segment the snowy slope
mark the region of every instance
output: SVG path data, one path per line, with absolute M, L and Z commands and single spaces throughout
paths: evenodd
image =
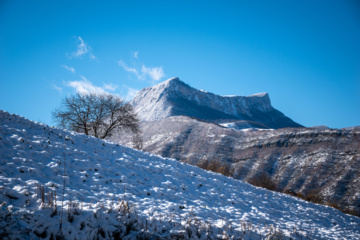
M 260 179 L 265 175 L 271 179 L 277 191 L 284 192 L 313 199 L 318 203 L 335 206 L 345 212 L 350 212 L 360 217 L 360 130 L 352 129 L 297 128 L 270 129 L 250 129 L 234 130 L 237 123 L 231 128 L 225 128 L 220 125 L 206 122 L 183 116 L 174 116 L 158 121 L 140 123 L 144 145 L 143 150 L 159 155 L 176 159 L 196 166 L 206 161 L 219 160 L 232 169 L 234 178 L 250 182 Z M 114 135 L 108 140 L 133 147 L 131 135 L 122 134 Z
M 157 121 L 172 116 L 184 115 L 200 119 L 211 122 L 222 123 L 243 121 L 254 127 L 269 128 L 296 127 L 302 126 L 296 123 L 279 111 L 272 107 L 268 93 L 261 93 L 248 96 L 222 96 L 195 89 L 184 83 L 178 78 L 172 78 L 155 86 L 142 89 L 130 102 L 134 107 L 142 121 Z
M 12 238 L 40 238 L 48 239 L 52 236 L 61 235 L 66 239 L 108 239 L 117 237 L 133 239 L 151 235 L 153 239 L 215 239 L 232 235 L 236 239 L 260 239 L 284 235 L 293 239 L 360 239 L 360 219 L 340 212 L 332 208 L 314 204 L 252 186 L 248 184 L 169 159 L 138 151 L 119 145 L 79 134 L 49 127 L 0 110 L 0 199 L 2 206 L 0 213 L 0 238 L 5 239 L 10 234 Z M 41 196 L 42 185 L 45 189 L 45 196 Z M 64 203 L 62 193 L 65 179 Z M 62 229 L 60 233 L 60 222 Z

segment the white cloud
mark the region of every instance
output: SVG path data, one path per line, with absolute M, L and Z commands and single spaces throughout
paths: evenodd
M 114 91 L 119 87 L 116 85 L 111 83 L 109 84 L 104 84 L 103 89 L 110 91 Z
M 56 90 L 61 94 L 62 94 L 62 88 L 56 85 L 57 84 L 52 84 L 52 87 Z
M 134 58 L 136 58 L 137 60 L 139 52 L 137 51 L 135 51 L 134 54 Z
M 124 85 L 120 88 L 120 92 L 116 93 L 111 93 L 109 92 L 113 92 L 119 88 L 118 86 L 112 83 L 106 84 L 105 83 L 102 87 L 96 86 L 90 81 L 83 76 L 81 76 L 81 80 L 64 82 L 64 86 L 65 85 L 72 88 L 76 90 L 77 93 L 84 94 L 95 94 L 99 95 L 106 94 L 112 94 L 117 96 L 121 96 L 125 101 L 129 101 L 140 91 L 137 89 L 135 89 L 128 86 Z M 52 86 L 61 92 L 62 89 L 57 87 L 58 86 L 54 85 Z
M 152 80 L 157 81 L 161 79 L 161 78 L 165 76 L 164 72 L 162 67 L 159 67 L 149 68 L 144 65 L 142 65 L 142 69 L 141 70 L 144 75 L 149 75 Z
M 119 60 L 118 63 L 118 65 L 124 69 L 126 71 L 134 74 L 139 78 L 137 79 L 142 79 L 142 77 L 137 70 L 137 69 L 129 67 L 128 67 L 126 63 L 121 60 Z
M 128 86 L 124 85 L 125 89 L 126 87 L 127 93 L 125 97 L 125 100 L 128 101 L 129 101 L 134 98 L 139 91 L 138 89 L 135 89 Z
M 164 71 L 162 67 L 155 67 L 151 68 L 147 67 L 144 65 L 143 64 L 140 70 L 139 70 L 134 67 L 129 67 L 124 61 L 120 60 L 118 61 L 118 65 L 124 69 L 126 71 L 132 73 L 140 80 L 145 80 L 147 76 L 151 78 L 152 81 L 157 81 L 164 77 L 165 76 Z
M 96 86 L 95 86 L 88 80 L 83 76 L 81 76 L 82 80 L 76 81 L 70 81 L 66 83 L 69 86 L 75 89 L 76 91 L 77 92 L 81 94 L 88 94 L 92 93 L 99 94 L 108 94 L 108 92 L 103 88 Z
M 90 59 L 96 59 L 96 58 L 92 53 L 92 48 L 86 44 L 80 36 L 78 38 L 77 36 L 78 43 L 76 51 L 72 52 L 68 57 L 71 59 L 72 58 L 80 58 L 85 55 L 88 55 Z
M 70 67 L 66 65 L 62 65 L 62 67 L 69 71 L 73 73 L 75 73 L 76 70 L 72 67 Z
M 94 60 L 97 58 L 90 52 L 89 55 L 90 58 Z

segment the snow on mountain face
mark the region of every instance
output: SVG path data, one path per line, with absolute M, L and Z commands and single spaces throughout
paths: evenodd
M 0 199 L 1 203 L 0 220 L 0 238 L 5 239 L 32 239 L 39 238 L 48 239 L 58 236 L 68 239 L 108 239 L 116 237 L 124 239 L 152 238 L 157 239 L 216 239 L 228 237 L 248 239 L 260 239 L 285 236 L 294 239 L 360 239 L 360 219 L 342 213 L 335 209 L 310 203 L 285 195 L 268 191 L 218 174 L 213 173 L 170 159 L 155 156 L 81 134 L 61 130 L 32 122 L 23 118 L 0 110 Z
M 296 127 L 301 126 L 285 116 L 280 112 L 272 107 L 268 93 L 262 93 L 251 95 L 246 97 L 242 96 L 221 96 L 195 89 L 182 82 L 179 78 L 173 78 L 155 86 L 142 89 L 130 103 L 134 106 L 135 110 L 143 121 L 156 121 L 170 116 L 183 115 L 193 117 L 212 122 L 222 123 L 227 122 L 232 122 L 241 120 L 246 121 L 250 124 L 261 125 L 265 128 Z
M 184 83 L 178 78 L 173 78 L 151 88 L 146 88 L 140 91 L 139 95 L 131 102 L 137 106 L 141 104 L 143 108 L 139 107 L 143 119 L 147 121 L 152 121 L 161 119 L 169 116 L 169 111 L 165 111 L 165 115 L 147 114 L 142 114 L 149 108 L 159 108 L 168 109 L 169 106 L 160 106 L 167 104 L 164 95 L 176 94 L 182 96 L 188 100 L 193 102 L 201 106 L 209 105 L 213 109 L 223 112 L 232 116 L 235 116 L 243 114 L 250 114 L 250 107 L 258 108 L 263 111 L 270 110 L 272 109 L 269 98 L 267 93 L 247 97 L 237 96 L 220 96 L 203 91 L 195 90 Z M 141 103 L 140 99 L 145 99 L 150 97 L 150 104 L 142 104 Z M 157 102 L 157 104 L 153 106 L 152 100 Z M 172 96 L 165 96 L 168 97 Z

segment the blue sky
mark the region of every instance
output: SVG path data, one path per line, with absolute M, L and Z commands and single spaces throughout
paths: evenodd
M 51 111 L 59 106 L 62 98 L 78 91 L 110 92 L 129 99 L 140 89 L 176 76 L 193 87 L 222 95 L 248 95 L 260 92 L 268 92 L 273 106 L 297 122 L 306 126 L 327 125 L 334 128 L 339 128 L 360 125 L 360 2 L 356 0 L 318 1 L 146 1 L 19 1 L 1 0 L 0 8 L 0 109 L 52 125 Z

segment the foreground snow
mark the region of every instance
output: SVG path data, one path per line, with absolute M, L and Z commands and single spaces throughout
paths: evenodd
M 251 239 L 260 239 L 274 237 L 322 239 L 360 239 L 360 219 L 340 212 L 332 208 L 314 204 L 281 194 L 254 187 L 243 182 L 210 172 L 170 159 L 163 158 L 115 144 L 79 134 L 49 127 L 0 110 L 0 205 L 0 238 L 42 238 L 49 239 L 56 236 L 68 239 L 122 238 L 181 239 L 215 239 L 229 237 Z

